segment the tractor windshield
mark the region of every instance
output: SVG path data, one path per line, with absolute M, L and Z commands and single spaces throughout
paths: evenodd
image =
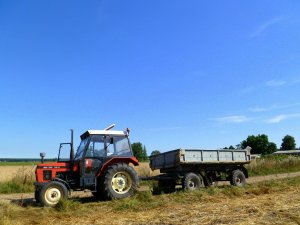
M 78 148 L 74 159 L 77 160 L 82 158 L 84 151 L 88 142 L 89 142 L 90 138 L 90 137 L 83 139 L 80 144 Z
M 92 135 L 82 140 L 77 150 L 77 152 L 75 156 L 75 160 L 78 160 L 84 157 L 91 158 L 108 157 L 119 156 L 124 157 L 133 156 L 129 141 L 129 139 L 125 136 L 116 136 L 96 135 Z
M 86 157 L 101 157 L 122 156 L 132 156 L 132 154 L 128 138 L 127 137 L 113 136 L 93 135 L 92 134 L 86 153 Z

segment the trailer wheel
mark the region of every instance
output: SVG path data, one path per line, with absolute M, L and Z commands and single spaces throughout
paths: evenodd
M 187 173 L 184 177 L 182 183 L 182 185 L 183 189 L 187 190 L 191 190 L 192 191 L 198 189 L 202 187 L 205 187 L 203 179 L 201 175 L 198 175 L 194 173 Z
M 240 170 L 235 170 L 233 171 L 232 172 L 231 178 L 230 180 L 230 184 L 236 186 L 241 187 L 245 185 L 246 181 L 245 174 Z
M 128 197 L 133 195 L 136 191 L 139 184 L 139 180 L 136 171 L 130 166 L 124 163 L 119 163 L 121 164 L 115 164 L 109 167 L 106 172 L 104 176 L 103 193 L 104 197 L 110 199 L 120 199 Z
M 66 199 L 68 196 L 68 191 L 65 185 L 59 182 L 55 181 L 53 181 L 46 183 L 41 189 L 41 190 L 37 192 L 38 196 L 37 201 L 38 202 L 43 206 L 54 206 L 62 199 Z

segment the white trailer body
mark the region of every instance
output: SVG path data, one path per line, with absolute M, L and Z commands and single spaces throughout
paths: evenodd
M 193 149 L 178 149 L 159 154 L 150 156 L 150 166 L 152 170 L 159 169 L 175 168 L 183 164 L 190 164 L 194 165 L 197 164 L 201 165 L 210 164 L 245 164 L 250 163 L 251 154 L 250 153 L 250 147 L 245 149 L 232 150 L 230 149 L 213 150 Z
M 160 175 L 153 178 L 158 180 L 158 185 L 166 192 L 174 191 L 177 184 L 182 184 L 183 189 L 193 190 L 202 187 L 214 185 L 219 181 L 230 181 L 231 184 L 237 186 L 243 186 L 246 182 L 246 178 L 248 178 L 248 172 L 244 165 L 250 163 L 251 158 L 250 149 L 252 148 L 248 147 L 245 149 L 223 149 L 215 150 L 193 149 L 178 149 L 150 156 L 150 166 L 152 170 L 160 170 Z

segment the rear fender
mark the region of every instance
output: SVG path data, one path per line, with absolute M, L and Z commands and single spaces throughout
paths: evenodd
M 128 164 L 131 163 L 135 166 L 138 166 L 139 164 L 139 163 L 136 157 L 125 158 L 123 157 L 115 157 L 113 158 L 112 158 L 103 164 L 103 165 L 99 171 L 96 176 L 98 177 L 102 176 L 108 167 L 114 164 L 120 163 L 124 163 Z

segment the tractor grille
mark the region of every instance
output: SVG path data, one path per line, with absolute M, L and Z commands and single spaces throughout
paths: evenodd
M 43 173 L 43 179 L 46 180 L 51 180 L 52 176 L 52 171 L 50 170 L 44 170 Z

